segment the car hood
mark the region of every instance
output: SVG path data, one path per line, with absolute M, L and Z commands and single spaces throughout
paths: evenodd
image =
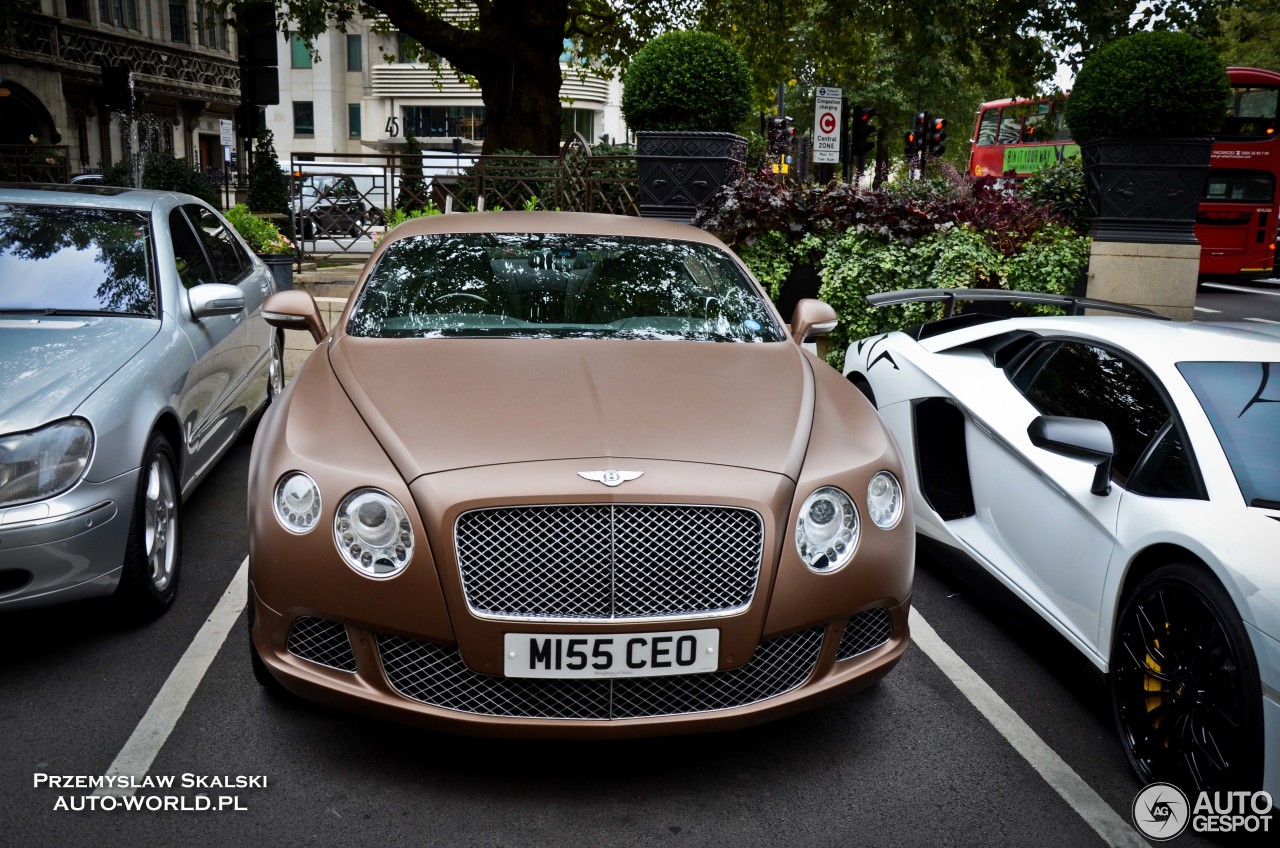
M 105 316 L 81 317 L 43 317 L 35 318 L 7 316 L 0 319 L 0 433 L 19 432 L 36 428 L 58 418 L 73 414 L 86 398 L 139 351 L 160 331 L 160 321 L 146 318 Z
M 797 478 L 806 447 L 813 414 L 813 377 L 798 347 L 788 342 L 751 344 L 670 341 L 545 339 L 366 339 L 341 335 L 330 345 L 329 358 L 339 382 L 406 481 L 431 473 L 462 468 L 520 462 L 582 458 L 617 459 L 615 465 L 583 470 L 625 470 L 625 459 L 658 459 L 752 468 Z

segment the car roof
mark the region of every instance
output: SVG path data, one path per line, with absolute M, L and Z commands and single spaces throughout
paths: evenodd
M 698 242 L 724 248 L 723 243 L 713 235 L 697 227 L 658 219 L 592 213 L 503 211 L 497 212 L 431 215 L 413 219 L 397 227 L 387 241 L 414 235 L 449 233 L 541 233 L 609 235 Z
M 1011 318 L 965 327 L 921 340 L 921 346 L 937 352 L 1009 332 L 1028 331 L 1043 335 L 1072 335 L 1118 346 L 1148 362 L 1213 361 L 1280 361 L 1280 332 L 1268 325 L 1253 326 L 1243 323 L 1162 321 L 1140 318 L 1101 316 L 1057 316 L 1043 317 Z
M 150 211 L 162 198 L 173 198 L 183 203 L 198 200 L 192 196 L 174 192 L 88 184 L 56 184 L 0 183 L 0 203 L 24 203 L 69 206 L 88 208 L 104 208 L 139 211 Z

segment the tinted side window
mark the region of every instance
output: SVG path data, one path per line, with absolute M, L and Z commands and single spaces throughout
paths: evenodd
M 208 262 L 200 241 L 192 229 L 186 218 L 179 209 L 174 209 L 170 214 L 169 224 L 178 273 L 183 286 L 188 289 L 203 283 L 216 282 L 217 278 Z
M 1125 484 L 1134 468 L 1171 416 L 1161 396 L 1152 383 L 1132 364 L 1106 350 L 1078 343 L 1063 343 L 1037 351 L 1019 372 L 1015 382 L 1030 402 L 1043 414 L 1101 420 L 1110 429 L 1115 445 L 1113 477 L 1118 483 Z
M 216 215 L 204 207 L 190 205 L 184 207 L 198 231 L 207 249 L 220 281 L 226 283 L 234 283 L 251 267 L 251 263 L 234 238 Z

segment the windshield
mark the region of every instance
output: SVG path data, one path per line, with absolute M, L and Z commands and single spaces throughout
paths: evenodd
M 1280 428 L 1280 362 L 1184 362 L 1177 365 L 1208 416 L 1227 457 L 1246 502 L 1253 506 L 1280 508 L 1280 454 L 1275 447 Z
M 158 305 L 151 262 L 151 231 L 146 213 L 112 210 L 18 204 L 0 204 L 0 312 L 63 313 L 104 313 L 158 316 Z
M 785 337 L 758 291 L 725 252 L 707 244 L 628 237 L 584 235 L 466 233 L 408 237 L 392 243 L 380 259 L 353 310 L 347 332 L 358 337 L 549 337 L 659 339 L 740 342 L 782 341 Z

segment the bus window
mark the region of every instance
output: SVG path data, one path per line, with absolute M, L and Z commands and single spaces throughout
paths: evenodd
M 1216 135 L 1246 138 L 1266 138 L 1275 137 L 1277 133 L 1277 115 L 1280 98 L 1280 89 L 1242 86 L 1233 88 L 1227 114 L 1221 129 Z
M 980 146 L 992 146 L 996 140 L 1000 112 L 1000 108 L 989 108 L 984 111 L 981 117 L 976 144 Z
M 1264 203 L 1271 204 L 1274 198 L 1275 180 L 1274 175 L 1265 173 L 1246 173 L 1215 170 L 1211 171 L 1207 181 L 1205 200 L 1221 202 Z
M 999 125 L 998 138 L 998 144 L 1015 144 L 1020 141 L 1022 133 L 1022 119 L 1020 115 L 1012 114 L 1013 110 L 1006 110 Z
M 1035 111 L 1026 117 L 1021 139 L 1022 143 L 1034 143 L 1047 142 L 1054 133 L 1054 120 L 1056 116 L 1050 113 L 1050 103 L 1044 102 L 1037 105 Z

